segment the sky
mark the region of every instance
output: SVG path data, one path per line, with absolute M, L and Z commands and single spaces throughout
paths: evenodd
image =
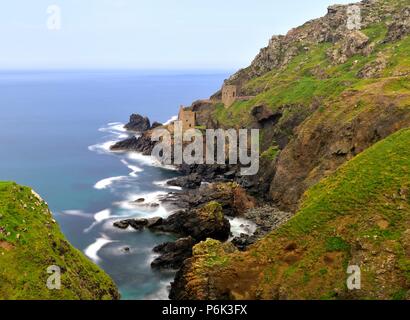
M 98 69 L 159 69 L 232 70 L 247 66 L 274 34 L 284 34 L 290 29 L 300 25 L 309 20 L 326 14 L 327 6 L 337 3 L 349 3 L 353 0 L 205 0 L 12 0 L 0 0 L 0 69 L 79 69 L 83 68 Z M 55 12 L 48 14 L 47 9 L 53 5 L 59 6 L 60 14 L 60 30 L 50 29 L 50 22 L 57 22 Z M 58 28 L 58 22 L 51 25 Z

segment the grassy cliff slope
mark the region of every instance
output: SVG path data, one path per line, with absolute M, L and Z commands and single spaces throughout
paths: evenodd
M 180 299 L 190 298 L 203 299 L 228 298 L 241 299 L 410 299 L 410 129 L 404 129 L 374 145 L 339 168 L 336 172 L 309 189 L 304 195 L 300 210 L 288 223 L 243 253 L 237 252 L 228 244 L 223 245 L 213 240 L 201 243 L 194 250 L 195 256 L 186 262 L 184 267 L 178 275 L 173 290 L 174 297 Z M 359 265 L 362 273 L 362 289 L 350 292 L 346 287 L 347 267 L 351 265 Z
M 226 82 L 237 85 L 242 95 L 254 97 L 245 101 L 239 100 L 228 108 L 215 102 L 213 116 L 216 123 L 223 127 L 249 127 L 261 129 L 261 151 L 278 150 L 273 158 L 262 159 L 260 176 L 255 179 L 259 185 L 266 186 L 258 192 L 266 195 L 283 209 L 296 212 L 300 198 L 307 189 L 376 142 L 403 128 L 410 127 L 410 0 L 374 0 L 357 3 L 361 10 L 361 28 L 357 30 L 347 30 L 348 6 L 342 5 L 331 6 L 326 16 L 311 21 L 291 30 L 285 36 L 273 36 L 267 47 L 263 48 L 249 67 L 239 71 Z
M 70 300 L 75 299 L 117 299 L 119 294 L 112 280 L 100 269 L 86 258 L 66 241 L 50 212 L 46 203 L 29 188 L 20 186 L 11 182 L 0 182 L 0 299 Z M 61 268 L 61 290 L 49 290 L 46 285 L 48 277 L 47 268 L 53 264 Z

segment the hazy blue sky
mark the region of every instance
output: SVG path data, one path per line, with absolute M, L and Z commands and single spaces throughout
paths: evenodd
M 234 69 L 246 66 L 258 52 L 260 48 L 266 45 L 273 34 L 282 34 L 310 19 L 324 15 L 328 5 L 336 3 L 350 3 L 345 0 L 214 0 L 58 0 L 2 0 L 0 11 L 0 68 L 102 68 L 187 69 Z M 50 31 L 47 27 L 47 7 L 55 3 L 61 8 L 62 26 L 61 31 Z

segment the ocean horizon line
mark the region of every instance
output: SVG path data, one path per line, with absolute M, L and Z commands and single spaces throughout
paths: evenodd
M 218 74 L 233 73 L 239 69 L 199 69 L 169 68 L 158 69 L 150 68 L 0 68 L 0 73 L 40 73 L 38 72 L 47 73 L 65 73 L 88 72 L 104 73 L 115 72 L 137 72 L 143 74 L 179 74 L 183 75 L 198 74 Z

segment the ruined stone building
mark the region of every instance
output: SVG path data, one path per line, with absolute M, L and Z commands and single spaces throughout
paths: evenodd
M 233 85 L 224 85 L 222 88 L 222 101 L 226 108 L 230 107 L 236 100 L 237 98 L 237 86 Z
M 192 111 L 184 108 L 185 107 L 181 106 L 180 109 L 178 117 L 178 120 L 182 122 L 183 129 L 184 131 L 186 130 L 195 128 L 196 124 L 196 119 L 195 112 Z

